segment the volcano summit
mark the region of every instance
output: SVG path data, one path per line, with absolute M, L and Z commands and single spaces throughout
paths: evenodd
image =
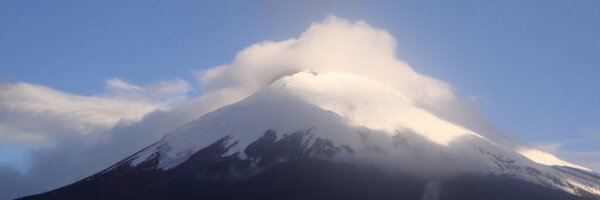
M 279 198 L 334 198 L 417 199 L 431 195 L 441 199 L 473 199 L 488 198 L 511 199 L 598 199 L 600 177 L 579 166 L 548 166 L 535 163 L 519 153 L 467 129 L 444 120 L 417 106 L 402 94 L 375 81 L 361 76 L 336 73 L 300 72 L 277 80 L 255 94 L 237 103 L 221 108 L 169 133 L 160 141 L 107 169 L 95 175 L 63 188 L 25 199 L 131 199 L 204 198 L 229 199 L 248 198 L 252 199 Z
M 23 199 L 514 199 L 600 199 L 600 176 L 584 167 L 561 160 L 551 155 L 457 123 L 450 119 L 461 107 L 447 108 L 458 101 L 447 84 L 417 73 L 404 63 L 395 58 L 395 41 L 388 33 L 371 27 L 363 22 L 352 22 L 332 17 L 322 23 L 315 24 L 299 38 L 278 42 L 265 42 L 251 46 L 240 53 L 234 62 L 202 72 L 202 80 L 208 95 L 228 97 L 215 104 L 221 106 L 166 134 L 162 139 L 105 170 L 67 186 Z

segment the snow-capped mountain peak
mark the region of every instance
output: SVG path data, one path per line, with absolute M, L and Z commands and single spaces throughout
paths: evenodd
M 282 77 L 272 82 L 261 90 L 238 102 L 221 108 L 168 133 L 158 142 L 101 172 L 64 189 L 65 196 L 85 188 L 102 188 L 134 182 L 139 191 L 155 188 L 160 191 L 167 190 L 160 185 L 177 190 L 193 191 L 196 184 L 205 187 L 221 187 L 214 180 L 250 180 L 264 172 L 280 173 L 269 169 L 279 166 L 296 172 L 286 172 L 284 176 L 289 176 L 295 173 L 312 173 L 316 171 L 336 169 L 344 164 L 348 166 L 366 166 L 368 170 L 375 168 L 390 175 L 376 181 L 387 180 L 391 177 L 403 177 L 407 175 L 416 177 L 416 187 L 424 187 L 425 191 L 438 190 L 440 183 L 455 180 L 467 180 L 474 177 L 487 187 L 498 187 L 496 181 L 503 182 L 502 187 L 518 184 L 528 188 L 534 197 L 544 196 L 542 190 L 559 195 L 556 199 L 591 198 L 600 197 L 600 176 L 554 157 L 550 162 L 542 162 L 521 151 L 497 143 L 471 130 L 438 117 L 398 91 L 376 80 L 361 75 L 327 71 L 329 72 L 300 72 Z M 445 185 L 443 191 L 460 191 L 466 195 L 472 195 L 473 191 Z M 499 191 L 489 195 L 505 195 L 506 192 Z M 314 166 L 314 161 L 328 164 Z M 271 176 L 265 184 L 271 186 Z M 357 174 L 343 174 L 352 178 Z M 490 191 L 485 188 L 476 191 Z M 224 196 L 230 193 L 217 193 Z M 210 193 L 205 191 L 200 196 Z
M 278 88 L 322 109 L 333 112 L 342 117 L 352 126 L 363 126 L 375 130 L 379 130 L 394 136 L 396 132 L 413 131 L 420 134 L 436 144 L 447 145 L 454 140 L 463 136 L 468 135 L 484 138 L 482 136 L 468 129 L 441 119 L 429 112 L 416 106 L 414 102 L 399 91 L 382 83 L 364 76 L 339 72 L 334 73 L 300 72 L 280 79 L 269 86 L 269 88 Z
M 316 72 L 300 72 L 280 78 L 273 82 L 262 90 L 240 102 L 208 114 L 193 122 L 166 135 L 161 142 L 161 167 L 167 169 L 181 163 L 191 154 L 211 144 L 226 135 L 230 135 L 236 142 L 231 153 L 239 152 L 244 157 L 243 149 L 261 136 L 265 130 L 276 130 L 281 133 L 292 133 L 299 130 L 312 129 L 318 137 L 360 149 L 363 144 L 357 136 L 356 132 L 367 132 L 376 137 L 387 138 L 396 136 L 400 133 L 414 133 L 437 145 L 448 146 L 455 140 L 466 137 L 476 137 L 486 141 L 481 135 L 462 127 L 439 118 L 427 111 L 416 106 L 414 102 L 398 91 L 379 82 L 363 76 L 339 72 L 320 73 Z M 139 157 L 137 163 L 144 159 Z M 247 113 L 252 113 L 250 118 Z

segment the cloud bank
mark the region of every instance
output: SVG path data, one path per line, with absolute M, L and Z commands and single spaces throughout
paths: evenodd
M 9 84 L 0 84 L 0 135 L 2 139 L 0 143 L 46 143 L 54 138 L 67 135 L 76 134 L 80 135 L 89 134 L 111 128 L 117 124 L 126 124 L 140 120 L 146 114 L 155 110 L 167 110 L 173 103 L 183 100 L 190 87 L 186 82 L 180 80 L 174 81 L 160 81 L 147 86 L 136 86 L 125 82 L 119 79 L 112 79 L 106 82 L 107 92 L 94 96 L 82 96 L 65 93 L 44 86 L 25 83 Z
M 104 167 L 137 149 L 159 138 L 161 134 L 147 129 L 165 130 L 147 125 L 141 125 L 140 121 L 152 122 L 152 117 L 167 112 L 187 99 L 187 93 L 192 89 L 188 83 L 181 80 L 159 81 L 143 86 L 134 85 L 119 79 L 111 79 L 106 82 L 105 93 L 89 96 L 84 96 L 66 93 L 44 86 L 26 83 L 9 84 L 5 83 L 0 84 L 0 146 L 23 151 L 28 151 L 25 166 L 18 166 L 0 163 L 0 199 L 7 199 L 46 190 L 69 183 Z M 156 127 L 164 124 L 154 122 Z
M 92 174 L 158 140 L 164 133 L 216 109 L 242 100 L 280 77 L 302 71 L 339 72 L 363 75 L 393 88 L 418 104 L 441 117 L 469 128 L 497 141 L 503 141 L 502 137 L 494 138 L 497 131 L 480 113 L 477 108 L 458 99 L 449 84 L 418 73 L 407 64 L 396 58 L 396 41 L 389 33 L 372 27 L 362 21 L 353 22 L 332 16 L 322 22 L 313 24 L 299 37 L 282 41 L 265 41 L 249 46 L 238 53 L 233 61 L 228 64 L 196 71 L 201 95 L 193 98 L 188 97 L 192 87 L 183 80 L 159 81 L 143 86 L 135 85 L 119 79 L 107 80 L 104 93 L 90 96 L 70 94 L 39 85 L 21 83 L 0 85 L 0 145 L 11 145 L 30 150 L 28 166 L 24 173 L 9 166 L 0 166 L 0 199 L 11 198 L 44 191 L 63 185 Z M 506 144 L 515 144 L 506 139 Z

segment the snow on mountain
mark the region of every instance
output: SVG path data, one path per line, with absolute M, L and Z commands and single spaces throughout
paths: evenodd
M 518 150 L 519 153 L 533 161 L 544 165 L 552 166 L 556 165 L 557 166 L 566 166 L 580 169 L 584 170 L 591 171 L 590 169 L 562 160 L 555 156 L 549 153 L 544 152 L 536 149 L 527 148 L 523 148 Z
M 227 143 L 229 147 L 225 155 L 247 158 L 245 150 L 251 144 L 261 138 L 266 131 L 273 130 L 279 141 L 283 136 L 302 131 L 310 133 L 310 137 L 303 138 L 303 144 L 308 147 L 320 139 L 333 142 L 335 146 L 348 147 L 351 151 L 341 152 L 332 159 L 347 162 L 365 163 L 383 168 L 389 171 L 410 172 L 433 177 L 443 177 L 452 174 L 487 174 L 513 177 L 538 184 L 560 189 L 577 195 L 583 191 L 600 196 L 600 177 L 586 175 L 586 172 L 567 167 L 582 168 L 552 156 L 552 162 L 539 162 L 540 154 L 534 155 L 500 145 L 466 128 L 442 119 L 424 109 L 395 89 L 379 82 L 361 75 L 338 72 L 300 72 L 295 74 L 282 77 L 276 80 L 257 93 L 237 103 L 221 108 L 169 133 L 160 141 L 134 156 L 132 166 L 151 159 L 159 154 L 158 169 L 169 170 L 186 161 L 196 152 L 228 137 Z
M 331 73 L 319 74 L 315 72 L 300 72 L 277 80 L 261 91 L 238 104 L 219 110 L 166 135 L 161 144 L 169 147 L 162 151 L 163 155 L 161 167 L 168 168 L 182 161 L 191 154 L 221 138 L 225 133 L 233 136 L 239 142 L 236 146 L 237 150 L 243 149 L 250 143 L 260 137 L 265 130 L 272 129 L 284 133 L 290 133 L 300 130 L 314 128 L 319 137 L 355 147 L 361 144 L 356 137 L 356 132 L 375 132 L 384 137 L 394 136 L 401 132 L 414 132 L 439 145 L 447 146 L 454 140 L 468 136 L 472 136 L 487 140 L 481 136 L 467 129 L 443 120 L 428 112 L 415 106 L 413 102 L 394 89 L 378 82 L 362 76 L 340 73 Z M 247 113 L 252 113 L 250 120 Z
M 417 72 L 396 56 L 396 41 L 388 32 L 371 27 L 364 21 L 353 22 L 332 16 L 323 22 L 314 24 L 299 37 L 277 42 L 269 41 L 254 44 L 239 52 L 231 63 L 204 70 L 198 73 L 204 95 L 182 108 L 188 116 L 201 116 L 195 120 L 168 133 L 159 141 L 105 170 L 68 186 L 34 196 L 29 199 L 238 199 L 281 199 L 289 196 L 290 190 L 301 199 L 350 199 L 345 197 L 368 199 L 415 199 L 421 198 L 462 199 L 575 199 L 598 199 L 600 195 L 600 176 L 580 166 L 561 160 L 553 155 L 511 143 L 472 125 L 471 130 L 465 121 L 479 116 L 463 117 L 459 100 L 448 84 Z M 450 120 L 461 121 L 462 125 Z
M 280 88 L 291 95 L 298 97 L 322 109 L 333 112 L 347 120 L 349 124 L 356 126 L 363 126 L 375 130 L 380 130 L 391 135 L 408 130 L 415 131 L 433 142 L 443 145 L 447 145 L 455 139 L 468 135 L 484 138 L 483 137 L 467 129 L 439 118 L 427 111 L 417 107 L 413 102 L 397 90 L 376 81 L 363 76 L 341 73 L 332 73 L 320 74 L 314 73 L 300 73 L 285 77 L 273 83 L 268 87 Z

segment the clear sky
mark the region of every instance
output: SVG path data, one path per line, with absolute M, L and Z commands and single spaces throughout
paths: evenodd
M 476 102 L 488 119 L 507 133 L 529 144 L 537 145 L 562 157 L 600 169 L 600 11 L 600 1 L 342 1 L 309 1 L 304 4 L 275 1 L 228 1 L 219 4 L 206 1 L 60 1 L 3 0 L 0 4 L 0 81 L 7 83 L 25 82 L 42 85 L 71 94 L 90 95 L 101 93 L 105 90 L 105 82 L 116 77 L 132 83 L 144 85 L 156 80 L 183 79 L 190 83 L 192 88 L 198 88 L 193 71 L 230 62 L 239 50 L 258 41 L 279 40 L 296 37 L 313 22 L 321 21 L 330 14 L 353 20 L 364 20 L 374 27 L 385 29 L 398 40 L 397 56 L 407 62 L 417 71 L 450 83 L 461 97 Z M 0 163 L 24 163 L 19 148 L 4 144 L 0 148 Z M 190 95 L 199 95 L 197 89 Z

